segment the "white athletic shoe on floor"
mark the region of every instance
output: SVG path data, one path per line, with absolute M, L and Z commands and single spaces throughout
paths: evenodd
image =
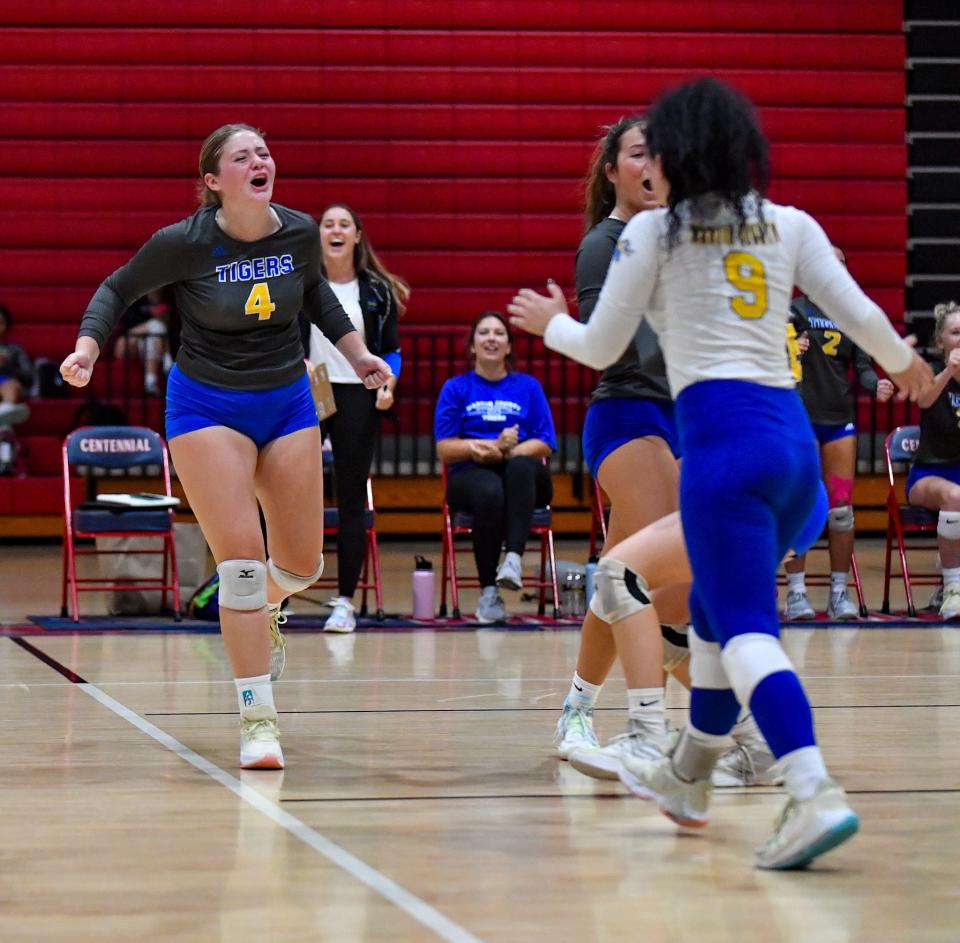
M 780 786 L 783 782 L 783 776 L 776 764 L 776 760 L 765 743 L 758 744 L 738 744 L 719 758 L 711 776 L 712 785 L 719 788 L 761 786 Z
M 944 587 L 942 601 L 939 612 L 942 619 L 949 620 L 956 618 L 960 615 L 960 586 L 952 584 Z
M 758 868 L 783 870 L 802 868 L 816 857 L 834 848 L 854 835 L 859 830 L 859 818 L 849 805 L 843 789 L 829 778 L 822 781 L 811 798 L 804 800 L 789 799 L 776 824 L 773 835 L 764 845 L 756 850 L 755 861 Z
M 522 565 L 521 558 L 516 552 L 508 552 L 498 570 L 495 579 L 496 587 L 516 591 L 522 590 Z
M 857 619 L 859 616 L 859 607 L 850 599 L 846 590 L 831 591 L 827 612 L 827 616 L 829 621 L 848 621 Z
M 248 709 L 241 717 L 240 766 L 245 769 L 284 769 L 284 760 L 280 745 L 276 711 L 267 705 Z
M 676 741 L 679 735 L 677 731 L 668 731 L 665 736 L 659 737 L 648 733 L 639 722 L 632 718 L 628 718 L 628 728 L 626 732 L 611 739 L 605 746 L 597 748 L 576 748 L 569 754 L 568 759 L 572 767 L 585 774 L 594 778 L 606 780 L 618 780 L 624 757 L 629 756 L 642 759 L 655 760 L 664 756 Z
M 270 671 L 270 680 L 275 681 L 279 679 L 283 672 L 285 665 L 285 648 L 286 642 L 285 638 L 280 630 L 280 626 L 286 623 L 287 617 L 282 611 L 269 609 L 271 644 Z
M 619 774 L 620 781 L 629 791 L 640 798 L 656 802 L 661 812 L 677 824 L 684 827 L 699 828 L 706 826 L 709 820 L 708 810 L 711 792 L 711 784 L 709 778 L 687 782 L 678 778 L 673 769 L 671 756 L 666 756 L 653 761 L 625 755 Z
M 504 602 L 498 593 L 496 586 L 483 587 L 475 612 L 475 619 L 481 624 L 503 623 L 506 619 L 506 611 Z
M 338 596 L 331 600 L 332 611 L 325 623 L 324 632 L 347 633 L 354 632 L 356 625 L 356 619 L 354 605 L 350 599 Z
M 713 787 L 771 786 L 781 785 L 783 781 L 782 773 L 752 715 L 748 714 L 736 723 L 731 733 L 735 746 L 719 758 L 711 776 Z
M 568 759 L 574 750 L 590 750 L 599 748 L 599 741 L 593 728 L 593 709 L 577 708 L 565 703 L 556 727 L 554 741 L 559 757 L 564 760 Z
M 927 604 L 926 609 L 932 611 L 939 610 L 943 602 L 943 594 L 944 590 L 942 583 L 936 587 Z
M 806 620 L 815 618 L 815 612 L 810 603 L 805 591 L 789 591 L 786 600 L 783 610 L 783 617 L 785 621 Z

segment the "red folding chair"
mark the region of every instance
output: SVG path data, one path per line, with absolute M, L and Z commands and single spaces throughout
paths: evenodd
M 472 546 L 457 546 L 456 536 L 469 536 L 472 532 L 473 519 L 471 513 L 451 510 L 446 499 L 448 475 L 448 469 L 444 464 L 442 474 L 443 501 L 442 506 L 443 527 L 442 538 L 442 563 L 440 617 L 447 616 L 447 591 L 449 583 L 452 603 L 452 618 L 457 619 L 461 618 L 459 596 L 459 588 L 482 588 L 478 578 L 460 578 L 457 571 L 456 557 L 458 553 L 472 552 Z M 538 614 L 544 616 L 546 609 L 546 591 L 548 587 L 552 589 L 553 615 L 555 619 L 559 617 L 559 595 L 552 524 L 552 509 L 548 506 L 535 509 L 529 534 L 539 536 L 540 554 L 540 565 L 539 578 L 530 584 L 539 589 Z
M 364 513 L 364 525 L 366 541 L 364 563 L 357 589 L 362 590 L 360 614 L 365 616 L 368 611 L 368 591 L 373 589 L 376 606 L 375 618 L 380 622 L 385 618 L 377 533 L 375 527 L 376 521 L 371 479 L 368 475 L 366 483 L 366 497 Z M 339 509 L 335 506 L 324 506 L 324 553 L 325 557 L 331 553 L 336 553 L 336 542 L 326 538 L 335 538 L 339 530 Z M 338 588 L 337 576 L 323 576 L 313 584 L 311 588 Z M 324 469 L 333 469 L 333 460 L 332 453 L 325 451 L 323 455 Z
M 93 503 L 74 504 L 70 477 L 84 469 L 88 477 L 97 469 L 102 473 L 161 470 L 164 496 L 171 497 L 168 450 L 163 438 L 149 428 L 130 426 L 97 426 L 81 428 L 66 436 L 62 448 L 62 469 L 64 490 L 65 532 L 63 551 L 61 616 L 67 617 L 68 594 L 74 622 L 79 620 L 79 593 L 98 591 L 161 591 L 161 606 L 167 607 L 167 593 L 171 593 L 174 618 L 180 620 L 180 594 L 173 526 L 174 518 L 173 508 L 131 507 Z M 78 577 L 77 558 L 82 556 L 123 555 L 162 555 L 162 574 L 158 577 Z M 156 548 L 130 550 L 77 546 L 77 540 L 105 537 L 130 537 L 157 538 Z
M 900 503 L 893 466 L 894 462 L 911 462 L 919 446 L 920 428 L 914 425 L 897 427 L 886 438 L 884 448 L 889 487 L 887 502 L 888 518 L 885 549 L 884 594 L 881 612 L 890 613 L 889 593 L 892 576 L 892 557 L 894 543 L 898 552 L 909 616 L 916 616 L 912 590 L 912 585 L 940 585 L 942 575 L 935 571 L 925 571 L 910 573 L 907 561 L 906 535 L 934 535 L 934 540 L 911 541 L 909 550 L 938 551 L 938 544 L 935 537 L 938 521 L 937 512 L 922 508 Z

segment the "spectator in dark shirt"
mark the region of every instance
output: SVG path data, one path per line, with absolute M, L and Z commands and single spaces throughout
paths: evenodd
M 826 314 L 802 294 L 790 304 L 799 335 L 806 335 L 807 345 L 800 360 L 799 391 L 820 447 L 822 470 L 829 500 L 828 532 L 831 575 L 831 586 L 827 609 L 828 618 L 835 621 L 846 621 L 858 618 L 859 610 L 848 596 L 847 583 L 854 547 L 854 516 L 852 499 L 857 453 L 856 400 L 850 378 L 851 372 L 856 373 L 860 387 L 883 402 L 893 396 L 894 386 L 890 380 L 878 378 L 870 359 Z M 785 565 L 789 587 L 783 615 L 788 621 L 813 618 L 814 611 L 808 599 L 805 583 L 805 556 L 800 556 Z M 844 252 L 834 246 L 838 259 L 845 264 Z
M 920 441 L 906 485 L 908 503 L 939 512 L 937 532 L 943 579 L 943 594 L 940 614 L 943 619 L 954 619 L 960 616 L 960 305 L 951 301 L 935 307 L 935 342 L 941 353 L 941 358 L 932 364 L 935 374 L 934 380 L 918 399 L 921 408 Z
M 26 420 L 30 413 L 29 407 L 22 401 L 25 391 L 32 385 L 34 372 L 32 363 L 22 347 L 9 342 L 7 338 L 13 323 L 11 314 L 6 305 L 0 304 L 0 426 L 12 426 Z

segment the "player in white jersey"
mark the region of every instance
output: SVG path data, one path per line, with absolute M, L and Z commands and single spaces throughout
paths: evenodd
M 815 738 L 809 700 L 780 643 L 775 587 L 778 564 L 803 530 L 818 498 L 820 469 L 815 440 L 783 351 L 794 283 L 885 368 L 904 395 L 914 399 L 932 374 L 838 262 L 821 227 L 802 211 L 761 200 L 768 177 L 767 145 L 748 101 L 722 82 L 702 79 L 662 95 L 648 114 L 647 137 L 653 190 L 668 208 L 634 216 L 624 231 L 591 321 L 583 325 L 566 316 L 562 293 L 551 285 L 549 298 L 523 289 L 508 308 L 517 326 L 543 335 L 547 346 L 597 368 L 618 356 L 647 312 L 664 350 L 684 457 L 681 479 L 681 520 L 694 578 L 691 602 L 692 691 L 690 721 L 668 758 L 624 761 L 621 780 L 640 797 L 656 800 L 663 812 L 683 826 L 707 825 L 711 772 L 741 707 L 748 705 L 783 770 L 790 799 L 769 841 L 755 853 L 760 868 L 798 868 L 852 836 L 860 825 L 841 788 L 829 778 Z M 613 549 L 599 570 L 594 604 L 611 624 L 649 605 L 646 584 Z

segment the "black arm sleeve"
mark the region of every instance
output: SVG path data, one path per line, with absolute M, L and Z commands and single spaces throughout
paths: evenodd
M 309 360 L 310 348 L 310 322 L 302 310 L 298 315 L 298 325 L 304 358 Z
M 387 313 L 383 325 L 381 339 L 381 356 L 394 353 L 399 353 L 400 348 L 398 332 L 398 306 L 390 283 L 384 283 L 384 290 L 386 295 Z
M 183 241 L 170 238 L 169 232 L 166 228 L 154 234 L 128 263 L 115 271 L 103 281 L 88 305 L 80 326 L 79 337 L 92 337 L 101 349 L 121 316 L 134 302 L 148 293 L 176 281 L 180 267 L 180 249 Z
M 853 352 L 853 361 L 855 370 L 861 387 L 868 392 L 875 395 L 878 387 L 879 378 L 868 355 L 858 347 L 854 345 Z

